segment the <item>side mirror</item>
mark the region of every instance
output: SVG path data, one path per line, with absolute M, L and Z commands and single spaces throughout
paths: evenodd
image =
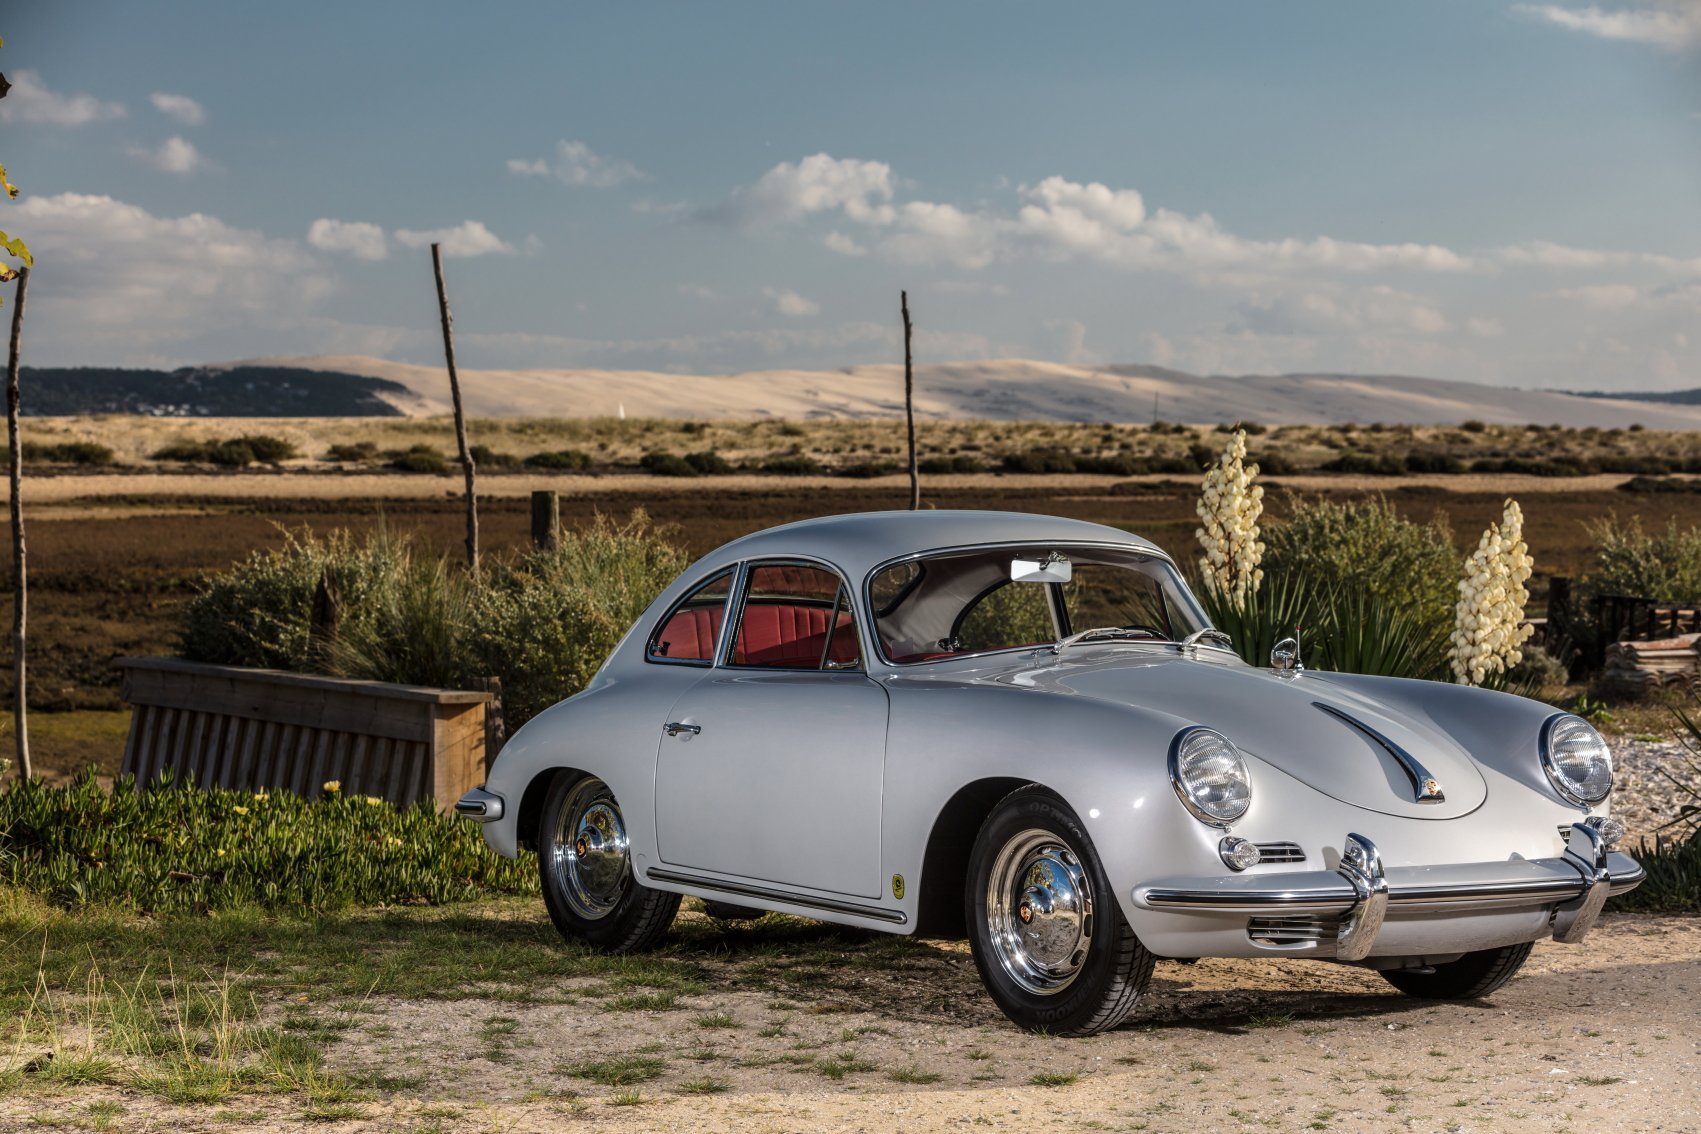
M 1279 640 L 1271 650 L 1270 659 L 1271 668 L 1280 676 L 1296 676 L 1303 671 L 1304 667 L 1300 660 L 1299 642 L 1292 637 Z

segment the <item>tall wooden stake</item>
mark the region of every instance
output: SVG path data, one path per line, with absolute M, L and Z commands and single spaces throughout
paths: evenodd
M 912 324 L 907 301 L 907 289 L 901 292 L 901 309 L 904 333 L 905 377 L 905 405 L 908 440 L 908 469 L 910 484 L 910 510 L 918 510 L 920 506 L 920 495 L 913 399 Z
M 21 501 L 20 372 L 21 334 L 29 267 L 19 269 L 12 316 L 7 382 L 7 420 L 9 452 L 10 508 L 15 580 L 12 644 L 14 653 L 15 735 L 19 780 L 28 780 L 32 775 L 27 725 L 26 672 L 27 583 L 25 534 Z
M 479 569 L 479 551 L 475 464 L 469 448 L 463 405 L 455 359 L 452 332 L 452 318 L 447 297 L 440 244 L 432 243 L 431 249 L 451 393 L 459 457 L 464 470 L 466 506 L 466 549 L 469 568 L 476 574 Z

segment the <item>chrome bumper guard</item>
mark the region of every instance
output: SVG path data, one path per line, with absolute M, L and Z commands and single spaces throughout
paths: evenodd
M 454 810 L 458 815 L 466 817 L 480 823 L 488 823 L 501 819 L 504 813 L 504 798 L 480 787 L 469 790 L 456 802 Z
M 1554 941 L 1579 944 L 1595 923 L 1607 898 L 1633 889 L 1646 878 L 1643 869 L 1628 855 L 1607 850 L 1597 827 L 1581 821 L 1571 826 L 1566 853 L 1557 858 L 1385 869 L 1375 845 L 1362 835 L 1348 834 L 1338 870 L 1162 880 L 1135 888 L 1134 905 L 1155 911 L 1208 913 L 1244 916 L 1341 915 L 1335 954 L 1339 960 L 1356 961 L 1368 957 L 1389 911 L 1473 913 L 1503 909 L 1553 906 L 1552 929 Z

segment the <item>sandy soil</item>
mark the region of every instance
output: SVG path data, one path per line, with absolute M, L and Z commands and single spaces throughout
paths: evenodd
M 1701 1128 L 1701 922 L 1696 919 L 1610 915 L 1584 947 L 1541 944 L 1519 978 L 1486 1001 L 1458 1004 L 1412 1001 L 1363 970 L 1299 961 L 1164 963 L 1130 1024 L 1112 1034 L 1079 1041 L 1027 1035 L 1007 1026 L 984 999 L 965 949 L 942 945 L 921 965 L 868 973 L 860 992 L 832 998 L 727 990 L 686 998 L 674 1012 L 609 1012 L 573 981 L 550 990 L 542 1002 L 396 1001 L 373 1003 L 329 1055 L 328 1069 L 419 1076 L 419 1086 L 357 1104 L 358 1119 L 309 1121 L 300 1099 L 244 1098 L 216 1107 L 174 1107 L 123 1091 L 94 1089 L 0 1099 L 0 1130 L 16 1130 L 84 1112 L 91 1102 L 116 1101 L 125 1108 L 112 1130 L 554 1131 L 585 1126 L 606 1131 L 948 1131 L 981 1126 L 1004 1130 L 1291 1131 L 1692 1131 Z M 659 1073 L 627 1097 L 573 1075 L 574 1065 L 623 1056 L 657 1059 Z
M 113 497 L 160 499 L 426 499 L 460 495 L 460 474 L 424 475 L 393 473 L 277 472 L 234 473 L 151 472 L 32 475 L 24 492 L 27 504 L 60 504 L 81 499 L 97 506 Z M 659 478 L 642 474 L 562 475 L 515 473 L 482 475 L 477 486 L 482 497 L 522 497 L 537 489 L 555 489 L 563 495 L 651 495 L 662 489 L 669 493 L 755 491 L 780 488 L 830 492 L 836 489 L 903 488 L 908 484 L 906 475 L 850 480 L 839 477 L 782 477 L 747 475 L 697 478 Z M 1274 479 L 1297 491 L 1387 491 L 1410 488 L 1434 489 L 1456 494 L 1499 493 L 1521 496 L 1611 491 L 1631 478 L 1621 473 L 1562 478 L 1502 474 L 1408 475 L 1397 478 L 1332 475 L 1290 475 Z M 1193 479 L 1162 475 L 1127 477 L 1092 475 L 959 474 L 927 476 L 925 490 L 964 490 L 996 484 L 1000 490 L 1077 488 L 1084 492 L 1100 492 L 1114 484 L 1186 483 L 1191 493 Z M 0 500 L 10 493 L 0 488 Z

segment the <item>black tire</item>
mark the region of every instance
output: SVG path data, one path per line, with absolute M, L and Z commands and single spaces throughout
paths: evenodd
M 1437 965 L 1432 973 L 1386 969 L 1380 974 L 1395 988 L 1413 997 L 1446 1000 L 1474 999 L 1489 995 L 1507 983 L 1521 968 L 1533 949 L 1533 942 L 1468 953 L 1454 961 Z
M 553 782 L 540 814 L 537 836 L 539 870 L 545 904 L 556 927 L 565 939 L 616 954 L 644 951 L 656 945 L 672 923 L 680 902 L 680 895 L 643 887 L 633 878 L 619 806 L 608 786 L 595 777 L 562 773 Z
M 1058 797 L 1034 784 L 1007 795 L 985 820 L 971 852 L 964 911 L 973 955 L 988 994 L 1011 1021 L 1024 1029 L 1068 1036 L 1092 1035 L 1115 1027 L 1126 1018 L 1150 980 L 1155 959 L 1125 922 L 1099 858 L 1075 813 Z

